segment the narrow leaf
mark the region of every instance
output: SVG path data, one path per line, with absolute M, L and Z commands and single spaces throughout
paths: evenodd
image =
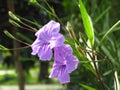
M 92 67 L 91 63 L 86 63 L 85 62 L 89 62 L 90 61 L 86 58 L 88 57 L 80 56 L 79 55 L 79 59 L 84 62 L 84 63 L 83 64 L 83 65 L 86 69 L 90 71 L 95 75 L 95 71 L 93 65 Z
M 98 47 L 99 47 L 109 34 L 114 31 L 115 28 L 120 24 L 120 20 L 112 26 L 106 33 L 100 41 L 98 45 Z
M 79 84 L 87 90 L 97 90 L 94 88 L 84 84 Z
M 95 20 L 94 22 L 96 23 L 101 19 L 102 19 L 103 16 L 107 14 L 105 13 L 109 13 L 107 12 L 112 8 L 110 6 L 102 12 Z
M 94 31 L 91 19 L 86 10 L 82 2 L 82 0 L 79 0 L 79 6 L 82 18 L 85 30 L 86 36 L 87 34 L 88 40 L 89 40 L 92 47 L 94 46 Z

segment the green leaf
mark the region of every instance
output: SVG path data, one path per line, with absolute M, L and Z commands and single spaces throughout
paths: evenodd
M 110 6 L 102 12 L 95 20 L 94 23 L 96 23 L 101 19 L 102 19 L 105 14 L 106 16 L 106 12 L 107 14 L 108 12 L 111 8 L 111 6 Z
M 86 10 L 82 2 L 82 0 L 79 0 L 79 6 L 82 18 L 85 30 L 86 36 L 87 34 L 88 40 L 89 40 L 92 47 L 94 46 L 94 31 L 91 19 Z
M 0 45 L 0 50 L 9 50 L 7 48 L 2 45 Z
M 4 30 L 5 35 L 12 39 L 15 39 L 15 37 L 6 30 Z
M 113 71 L 114 70 L 110 70 L 106 71 L 104 74 L 103 72 L 103 76 L 106 76 L 112 73 Z
M 94 68 L 90 62 L 87 58 L 88 57 L 82 56 L 77 57 L 80 59 L 81 63 L 79 64 L 83 64 L 83 65 L 86 69 L 90 71 L 94 74 L 95 74 L 95 72 Z
M 95 88 L 88 86 L 84 84 L 79 84 L 87 90 L 97 90 Z
M 106 33 L 100 41 L 98 45 L 98 47 L 99 47 L 109 34 L 114 31 L 115 28 L 120 24 L 120 20 L 112 26 Z

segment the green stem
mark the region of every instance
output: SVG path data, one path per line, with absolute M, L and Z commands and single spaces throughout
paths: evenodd
M 0 51 L 10 51 L 19 50 L 31 47 L 29 46 L 25 46 L 23 47 L 15 48 L 7 49 L 9 48 L 1 50 Z
M 37 5 L 38 7 L 46 11 L 49 14 L 56 18 L 62 24 L 63 27 L 64 25 L 55 12 L 55 11 L 53 11 L 49 4 L 47 2 L 45 2 L 45 0 L 44 1 L 51 10 L 51 11 L 48 10 L 38 3 L 37 1 Z M 51 12 L 52 11 L 52 12 Z M 65 28 L 64 29 L 65 29 Z
M 102 90 L 106 90 L 105 86 L 102 80 L 97 67 L 95 59 L 94 51 L 93 50 L 92 55 L 91 57 L 90 53 L 88 53 L 92 60 L 96 73 L 95 74 L 102 88 Z
M 17 15 L 17 17 L 31 24 L 35 25 L 40 28 L 41 27 L 43 26 L 37 23 L 27 19 Z
M 29 28 L 34 32 L 37 32 L 38 30 L 22 22 L 20 22 L 20 23 Z

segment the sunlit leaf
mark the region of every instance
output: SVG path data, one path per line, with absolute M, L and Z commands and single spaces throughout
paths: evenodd
M 82 2 L 82 0 L 79 0 L 79 6 L 82 18 L 85 30 L 86 36 L 87 34 L 88 40 L 89 40 L 92 47 L 94 46 L 94 31 L 91 19 L 86 10 Z

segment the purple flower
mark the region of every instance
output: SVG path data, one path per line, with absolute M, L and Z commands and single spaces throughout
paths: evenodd
M 32 55 L 36 55 L 37 54 L 40 60 L 51 60 L 52 56 L 52 50 L 55 46 L 56 47 L 63 45 L 63 44 L 65 40 L 63 35 L 59 33 L 60 29 L 60 24 L 52 20 L 50 22 L 45 25 L 38 31 L 37 31 L 35 35 L 37 38 L 33 43 L 31 46 L 32 50 Z
M 76 69 L 77 69 L 78 63 L 79 63 L 78 59 L 74 56 L 72 54 L 72 48 L 68 45 L 63 45 L 59 47 L 55 47 L 54 50 L 54 62 L 53 66 L 52 71 L 49 77 L 52 78 L 57 77 L 58 79 L 61 83 L 62 84 L 69 83 L 70 81 L 70 75 L 69 74 Z

